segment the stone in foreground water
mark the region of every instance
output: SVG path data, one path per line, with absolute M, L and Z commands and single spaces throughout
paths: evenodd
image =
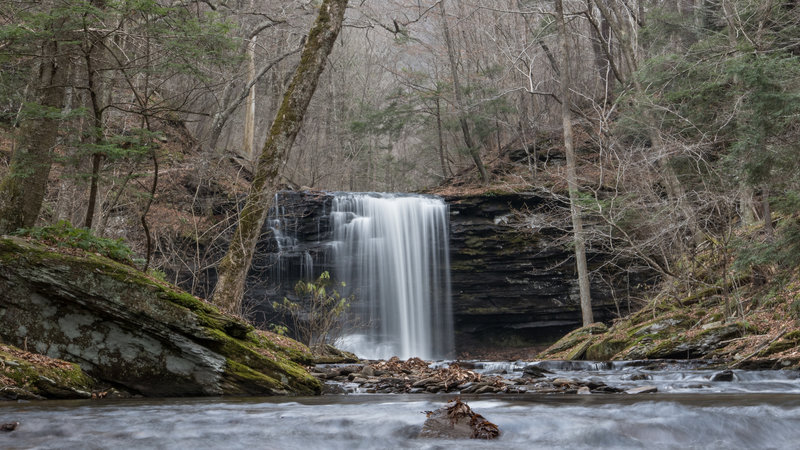
M 427 418 L 419 435 L 420 438 L 474 439 L 494 439 L 498 437 L 500 432 L 497 426 L 487 420 L 482 416 L 472 411 L 470 407 L 456 398 L 443 407 L 436 410 L 427 412 Z

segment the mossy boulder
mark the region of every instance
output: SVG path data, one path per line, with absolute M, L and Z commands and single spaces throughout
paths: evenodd
M 299 344 L 287 345 L 268 333 L 258 333 L 247 323 L 221 313 L 216 307 L 163 282 L 148 277 L 132 267 L 83 251 L 59 251 L 17 238 L 0 237 L 0 339 L 38 353 L 76 363 L 96 379 L 148 396 L 311 394 L 318 394 L 322 387 L 299 363 L 308 363 L 313 360 L 306 348 Z
M 585 359 L 584 357 L 586 352 L 598 338 L 608 331 L 608 327 L 602 323 L 593 323 L 577 329 L 571 332 L 555 343 L 543 352 L 540 356 L 542 358 L 554 359 L 575 360 Z
M 0 344 L 0 399 L 18 400 L 37 399 L 66 399 L 89 398 L 96 382 L 83 372 L 78 365 L 64 361 L 26 352 L 13 346 Z

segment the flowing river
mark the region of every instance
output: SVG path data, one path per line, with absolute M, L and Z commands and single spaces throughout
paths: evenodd
M 602 380 L 611 386 L 632 387 L 646 384 L 658 387 L 659 393 L 631 395 L 625 394 L 559 395 L 533 394 L 462 396 L 471 408 L 499 426 L 502 436 L 493 441 L 419 439 L 417 435 L 426 417 L 424 412 L 442 407 L 454 394 L 379 395 L 373 394 L 330 395 L 320 397 L 67 401 L 0 404 L 0 423 L 19 421 L 18 430 L 0 434 L 0 449 L 78 449 L 135 448 L 194 449 L 221 448 L 284 449 L 424 448 L 431 449 L 472 448 L 521 449 L 559 448 L 580 449 L 614 448 L 781 449 L 797 448 L 800 441 L 800 380 L 797 371 L 734 372 L 733 381 L 712 381 L 714 371 L 667 364 L 657 367 L 628 364 L 544 363 L 557 376 Z M 522 363 L 478 363 L 476 369 L 488 373 L 514 372 Z

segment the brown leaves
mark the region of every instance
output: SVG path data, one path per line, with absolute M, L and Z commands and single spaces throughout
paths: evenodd
M 395 356 L 386 361 L 379 361 L 371 366 L 376 370 L 381 370 L 396 373 L 410 373 L 428 370 L 428 363 L 416 357 L 408 359 L 407 361 L 403 361 Z
M 445 387 L 452 386 L 456 386 L 468 382 L 481 381 L 481 375 L 475 372 L 462 368 L 456 363 L 452 363 L 448 368 L 438 369 L 435 376 L 444 382 Z
M 20 360 L 33 364 L 50 368 L 63 369 L 70 369 L 73 367 L 70 363 L 60 360 L 55 359 L 42 355 L 28 352 L 4 345 L 0 344 L 0 351 Z
M 466 403 L 463 403 L 458 397 L 448 402 L 447 415 L 453 424 L 462 419 L 469 419 L 469 424 L 472 429 L 471 439 L 493 439 L 498 437 L 500 433 L 498 427 L 479 414 L 474 412 Z
M 0 375 L 0 387 L 9 386 L 15 386 L 17 383 L 12 379 L 2 375 Z M 0 366 L 1 369 L 3 367 L 1 366 Z

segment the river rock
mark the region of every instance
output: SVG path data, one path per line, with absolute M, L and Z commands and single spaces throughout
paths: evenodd
M 470 439 L 493 439 L 499 437 L 500 431 L 496 425 L 488 421 L 482 416 L 472 411 L 467 404 L 455 399 L 442 408 L 427 412 L 427 418 L 419 435 L 420 438 Z
M 580 395 L 587 395 L 591 394 L 591 391 L 589 387 L 585 386 L 581 386 L 577 391 L 577 394 Z
M 552 372 L 546 369 L 539 367 L 535 365 L 527 365 L 523 370 L 523 375 L 527 377 L 534 378 L 542 378 L 546 377 L 546 374 L 551 374 Z
M 657 387 L 655 386 L 639 386 L 641 387 L 637 387 L 629 389 L 624 392 L 627 394 L 637 394 L 654 393 L 658 391 Z
M 0 431 L 6 432 L 10 432 L 15 430 L 19 427 L 19 422 L 14 421 L 16 422 L 3 423 L 5 424 L 0 425 Z
M 734 380 L 735 376 L 733 370 L 724 370 L 713 375 L 710 381 L 717 382 L 730 382 Z
M 553 380 L 552 384 L 560 387 L 573 385 L 577 384 L 577 381 L 573 379 L 565 378 L 557 378 Z
M 96 379 L 148 396 L 304 394 L 318 394 L 322 385 L 295 361 L 311 364 L 311 355 L 303 346 L 289 339 L 255 331 L 250 325 L 222 313 L 215 307 L 167 284 L 148 277 L 134 268 L 91 253 L 77 251 L 61 253 L 18 238 L 0 237 L 0 339 L 18 347 L 25 346 L 37 353 L 76 363 Z

